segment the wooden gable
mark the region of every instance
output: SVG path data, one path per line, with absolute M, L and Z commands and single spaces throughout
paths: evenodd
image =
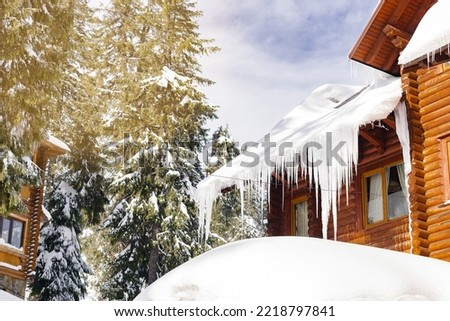
M 420 21 L 428 10 L 438 0 L 380 0 L 380 1 L 372 17 L 359 38 L 349 55 L 350 59 L 396 76 L 400 76 L 400 67 L 397 62 L 399 54 L 405 47 Z

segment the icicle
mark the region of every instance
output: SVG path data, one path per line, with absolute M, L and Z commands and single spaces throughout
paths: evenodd
M 244 183 L 241 179 L 239 186 L 240 193 L 241 211 L 241 239 L 243 239 L 244 233 L 244 205 L 245 207 L 244 198 Z
M 292 143 L 292 148 L 286 149 L 284 155 L 278 155 L 279 149 L 271 149 L 270 158 L 275 161 L 275 166 L 269 166 L 265 161 L 265 150 L 261 144 L 234 159 L 231 164 L 224 166 L 199 184 L 198 191 L 200 228 L 208 234 L 212 204 L 223 188 L 235 185 L 243 192 L 244 183 L 248 181 L 257 182 L 261 180 L 266 186 L 270 206 L 270 184 L 273 173 L 287 178 L 288 187 L 282 184 L 282 201 L 284 206 L 284 189 L 298 183 L 298 173 L 300 169 L 303 177 L 308 175 L 310 188 L 315 190 L 317 204 L 320 199 L 322 216 L 323 238 L 327 238 L 329 215 L 333 214 L 334 237 L 337 238 L 337 229 L 338 209 L 342 188 L 346 188 L 347 202 L 349 193 L 348 189 L 358 160 L 358 137 L 359 127 L 387 117 L 396 107 L 402 95 L 400 79 L 383 76 L 373 82 L 365 91 L 361 92 L 362 86 L 324 85 L 315 90 L 304 102 L 290 113 L 272 130 L 270 138 L 279 146 L 286 142 Z M 253 155 L 259 156 L 259 162 L 255 165 Z M 347 101 L 338 108 L 334 108 L 340 101 Z M 330 101 L 329 97 L 335 98 L 338 102 Z M 301 163 L 296 155 L 302 155 Z M 241 217 L 245 208 L 241 206 Z M 344 146 L 338 146 L 342 140 Z M 327 155 L 331 152 L 337 155 Z
M 408 213 L 409 225 L 410 239 L 413 240 L 412 229 L 412 222 L 410 206 L 409 197 L 409 175 L 412 169 L 411 162 L 410 147 L 409 126 L 408 128 L 407 111 L 406 106 L 404 102 L 401 102 L 394 111 L 396 128 L 396 132 L 402 147 L 402 154 L 404 163 L 405 177 L 405 182 L 407 187 L 407 196 L 406 198 L 408 206 Z M 411 243 L 410 250 L 412 254 L 413 248 L 412 241 Z

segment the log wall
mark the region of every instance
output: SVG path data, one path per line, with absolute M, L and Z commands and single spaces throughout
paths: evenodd
M 412 248 L 412 253 L 427 256 L 429 255 L 428 243 L 427 218 L 426 213 L 427 209 L 426 196 L 424 154 L 424 130 L 422 125 L 419 101 L 419 85 L 417 80 L 418 76 L 416 72 L 410 71 L 402 75 L 402 85 L 408 109 L 408 116 L 410 127 L 410 134 L 411 154 L 412 170 L 409 177 L 409 188 L 411 216 Z
M 442 143 L 450 137 L 450 63 L 445 63 L 432 67 L 420 68 L 415 72 L 416 82 L 404 80 L 404 87 L 411 92 L 417 91 L 416 98 L 413 94 L 409 98 L 410 112 L 415 115 L 413 124 L 421 128 L 413 138 L 417 141 L 421 140 L 422 146 L 417 148 L 422 151 L 422 155 L 416 155 L 416 162 L 414 162 L 415 178 L 417 187 L 416 196 L 418 203 L 416 215 L 418 219 L 416 223 L 418 242 L 420 246 L 420 254 L 427 255 L 431 257 L 450 261 L 450 206 L 445 206 L 444 202 L 449 198 L 449 165 L 447 153 L 447 146 Z M 414 72 L 409 72 L 407 78 L 412 79 Z

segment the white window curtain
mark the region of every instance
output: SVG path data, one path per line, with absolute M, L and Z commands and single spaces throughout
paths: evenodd
M 383 220 L 383 202 L 382 179 L 382 174 L 376 174 L 367 178 L 369 180 L 369 184 L 368 207 L 368 221 L 367 223 L 371 224 Z
M 406 182 L 405 169 L 404 164 L 398 164 L 396 167 L 398 175 L 398 179 L 401 187 L 401 192 L 393 193 L 393 198 L 395 194 L 394 205 L 392 211 L 389 212 L 389 219 L 390 219 L 409 214 L 409 197 L 408 186 Z
M 405 198 L 407 201 L 409 198 L 409 194 L 407 182 L 405 174 L 405 167 L 403 163 L 402 164 L 398 164 L 396 167 L 398 172 L 400 185 Z
M 391 194 L 389 194 L 388 199 L 388 218 L 391 219 L 399 217 L 405 215 L 409 213 L 408 207 L 408 190 L 405 175 L 405 171 L 404 164 L 400 164 L 395 167 L 397 171 L 398 175 L 398 182 L 401 188 L 401 190 Z M 389 180 L 387 180 L 388 184 L 389 187 Z M 388 172 L 392 169 L 392 167 Z
M 295 205 L 296 228 L 296 236 L 309 236 L 308 233 L 308 212 L 307 203 L 308 202 L 304 201 Z

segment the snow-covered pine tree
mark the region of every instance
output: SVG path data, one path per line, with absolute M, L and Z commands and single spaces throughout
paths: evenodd
M 0 37 L 2 43 L 0 50 L 0 153 L 3 160 L 0 164 L 0 199 L 1 207 L 6 211 L 20 205 L 19 188 L 24 185 L 35 185 L 39 183 L 39 177 L 32 168 L 24 163 L 22 155 L 30 155 L 35 145 L 40 139 L 46 127 L 46 123 L 51 121 L 57 114 L 57 105 L 52 104 L 52 99 L 58 95 L 62 76 L 59 66 L 65 62 L 68 42 L 68 32 L 72 25 L 72 1 L 62 2 L 57 2 L 50 0 L 29 1 L 19 0 L 13 0 L 0 2 Z
M 243 192 L 244 204 L 242 203 L 240 190 L 233 188 L 223 193 L 217 198 L 212 214 L 211 233 L 209 243 L 213 245 L 219 245 L 246 238 L 262 237 L 265 233 L 264 221 L 266 209 L 266 200 L 263 199 L 267 191 L 256 182 L 245 182 L 245 188 Z M 221 126 L 212 134 L 211 149 L 210 156 L 206 172 L 210 174 L 227 163 L 235 157 L 239 155 L 239 151 L 237 144 L 231 136 L 228 127 Z M 241 208 L 242 204 L 244 207 L 244 214 L 242 215 Z
M 78 0 L 73 3 L 73 26 L 68 34 L 69 40 L 67 58 L 67 63 L 61 65 L 62 81 L 59 96 L 55 99 L 54 103 L 60 106 L 60 121 L 52 124 L 51 129 L 71 147 L 71 152 L 64 157 L 64 169 L 58 171 L 64 173 L 63 177 L 55 180 L 63 179 L 79 193 L 84 224 L 99 224 L 107 199 L 105 190 L 106 184 L 104 177 L 104 163 L 99 142 L 102 132 L 101 126 L 102 116 L 106 110 L 106 105 L 101 101 L 97 86 L 98 76 L 97 58 L 99 54 L 95 33 L 98 26 L 93 10 L 88 5 L 88 0 Z
M 206 169 L 207 175 L 212 173 L 221 167 L 240 154 L 237 142 L 233 139 L 229 132 L 228 126 L 221 126 L 212 134 L 211 145 L 211 150 L 209 154 L 208 165 Z
M 197 87 L 212 83 L 200 76 L 201 68 L 197 60 L 198 56 L 212 52 L 217 48 L 209 47 L 209 41 L 201 39 L 197 31 L 196 19 L 199 15 L 192 1 L 184 0 L 127 1 L 115 0 L 111 4 L 103 21 L 102 43 L 106 55 L 103 66 L 105 100 L 109 103 L 110 112 L 107 119 L 111 139 L 124 146 L 124 163 L 117 170 L 112 187 L 114 204 L 103 226 L 107 229 L 110 242 L 117 253 L 108 264 L 103 287 L 100 291 L 103 299 L 133 299 L 144 286 L 151 283 L 161 275 L 190 258 L 202 249 L 197 240 L 197 223 L 195 203 L 193 199 L 193 188 L 203 176 L 198 156 L 206 138 L 205 122 L 214 116 L 215 109 L 207 103 L 204 95 Z
M 78 193 L 64 181 L 61 181 L 51 194 L 47 206 L 52 218 L 49 222 L 45 223 L 41 230 L 38 248 L 38 255 L 36 263 L 36 272 L 34 281 L 31 286 L 31 298 L 36 300 L 47 301 L 72 301 L 82 299 L 86 293 L 86 286 L 85 282 L 86 274 L 90 273 L 90 269 L 83 260 L 81 256 L 81 252 L 78 240 L 78 234 L 80 231 L 80 201 Z

